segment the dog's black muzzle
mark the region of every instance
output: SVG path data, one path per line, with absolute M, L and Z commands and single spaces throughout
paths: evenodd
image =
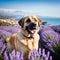
M 35 23 L 31 23 L 28 25 L 29 29 L 34 30 L 32 29 L 36 29 L 36 24 Z
M 30 23 L 27 27 L 26 25 L 26 30 L 30 33 L 32 33 L 28 30 L 30 29 L 31 30 L 35 30 L 36 28 L 36 24 L 34 23 Z

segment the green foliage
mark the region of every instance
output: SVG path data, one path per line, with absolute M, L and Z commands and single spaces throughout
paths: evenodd
M 6 44 L 6 41 L 8 41 L 10 37 L 8 36 L 4 36 L 3 39 Z
M 1 22 L 0 20 L 0 26 L 7 26 L 12 25 L 6 22 Z
M 60 42 L 56 42 L 58 43 L 52 44 L 52 47 L 57 54 L 59 54 L 60 52 Z
M 50 40 L 51 39 L 55 37 L 53 36 L 55 35 L 51 34 L 47 36 L 46 40 Z
M 4 60 L 2 55 L 0 55 L 0 60 Z

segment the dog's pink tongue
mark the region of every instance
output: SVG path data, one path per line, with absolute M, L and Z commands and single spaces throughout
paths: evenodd
M 35 30 L 31 30 L 31 33 L 35 33 Z

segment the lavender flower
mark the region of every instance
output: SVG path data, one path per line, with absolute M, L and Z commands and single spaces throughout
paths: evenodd
M 52 29 L 56 32 L 60 34 L 60 25 L 56 26 L 51 26 Z
M 20 28 L 20 26 L 0 26 L 0 30 L 3 30 L 7 32 L 13 33 L 17 32 Z
M 8 36 L 9 37 L 12 34 L 18 31 L 18 30 L 20 30 L 20 27 L 19 26 L 0 26 L 0 55 L 3 55 L 4 58 L 4 60 L 23 60 L 23 52 L 18 52 L 18 51 L 13 50 L 10 52 L 8 50 L 6 46 L 6 43 L 3 41 L 6 40 Z M 43 28 L 41 28 L 42 31 L 41 31 L 41 38 L 42 38 L 41 40 L 43 40 L 45 43 L 42 44 L 45 44 L 46 43 L 46 45 L 45 46 L 47 46 L 48 45 L 48 48 L 49 46 L 51 47 L 52 46 L 52 43 L 51 42 L 53 42 L 54 41 L 55 35 L 57 34 L 53 32 L 53 29 L 50 28 L 51 27 L 45 26 L 45 28 L 43 27 Z M 48 50 L 47 55 L 45 51 L 45 49 L 41 49 L 41 48 L 39 50 L 33 50 L 32 55 L 31 56 L 28 56 L 28 60 L 44 60 L 45 59 L 45 60 L 50 60 L 51 59 L 52 60 L 52 57 L 50 57 L 50 52 Z M 56 41 L 57 43 L 54 44 L 55 45 L 55 44 L 58 44 L 57 40 Z M 50 33 L 53 33 L 53 35 L 50 34 Z M 58 38 L 58 36 L 55 37 Z M 46 29 L 45 31 L 44 29 Z M 46 39 L 48 40 L 46 41 Z M 50 44 L 50 45 L 47 44 Z M 51 38 L 53 38 L 51 39 Z M 53 39 L 53 41 L 52 40 Z M 49 31 L 48 31 L 49 30 Z M 47 32 L 46 32 L 47 31 Z M 52 31 L 52 32 L 51 32 Z M 50 34 L 50 35 L 49 35 Z M 48 35 L 49 35 L 49 36 Z M 48 37 L 47 37 L 48 36 Z M 42 38 L 43 37 L 43 38 Z M 47 38 L 46 38 L 47 37 Z M 60 41 L 60 40 L 59 41 Z M 51 42 L 50 41 L 51 41 Z M 50 44 L 51 43 L 51 44 Z M 51 46 L 50 45 L 51 45 Z
M 48 53 L 46 55 L 45 49 L 43 49 L 39 48 L 40 52 L 36 50 L 35 53 L 33 50 L 34 54 L 28 57 L 28 60 L 42 60 L 40 59 L 45 60 L 50 60 L 50 52 L 46 52 Z M 35 55 L 36 53 L 36 57 Z M 40 54 L 40 55 L 39 56 L 39 54 Z
M 53 57 L 59 58 L 60 55 L 60 25 L 59 26 L 50 26 L 50 27 L 49 26 L 46 27 L 46 26 L 41 27 L 41 30 L 39 31 L 39 34 L 41 38 L 40 38 L 40 43 L 42 47 L 46 48 L 47 50 L 51 51 L 51 54 L 53 55 Z M 54 52 L 52 53 L 52 52 Z M 53 54 L 53 53 L 55 53 Z M 57 55 L 55 56 L 55 55 Z
M 7 51 L 5 51 L 4 54 L 4 60 L 9 60 L 7 53 Z
M 6 48 L 5 44 L 4 44 L 0 52 L 0 55 L 3 53 Z

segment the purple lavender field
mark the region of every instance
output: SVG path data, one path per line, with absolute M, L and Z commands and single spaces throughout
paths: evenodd
M 59 60 L 60 52 L 60 25 L 58 26 L 43 26 L 41 27 L 39 32 L 40 38 L 39 44 L 40 42 L 41 45 L 41 49 L 40 47 L 38 51 L 34 50 L 31 56 L 28 56 L 28 60 L 56 60 L 57 57 Z M 23 60 L 23 52 L 20 52 L 13 50 L 10 52 L 8 52 L 8 49 L 7 49 L 5 40 L 9 38 L 11 35 L 11 34 L 16 33 L 19 29 L 20 31 L 20 27 L 18 26 L 0 26 L 0 60 Z

